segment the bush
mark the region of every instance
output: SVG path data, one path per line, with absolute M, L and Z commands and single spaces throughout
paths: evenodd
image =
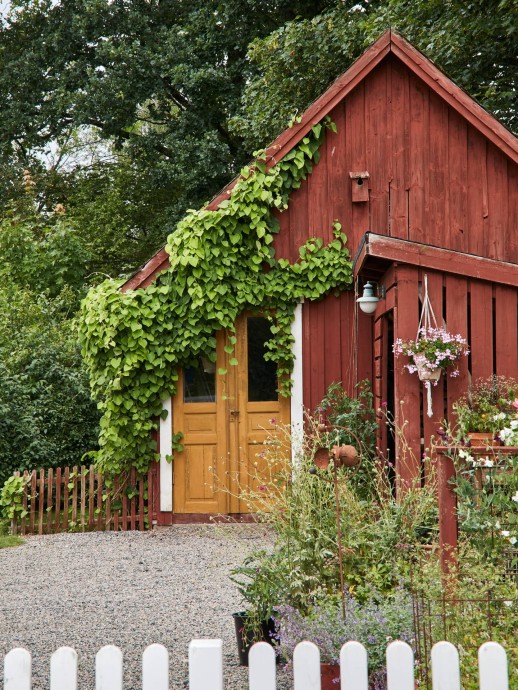
M 279 639 L 278 654 L 288 662 L 292 657 L 295 646 L 303 640 L 313 641 L 320 649 L 322 663 L 338 664 L 342 645 L 347 641 L 354 640 L 364 645 L 368 653 L 369 670 L 371 674 L 378 673 L 384 669 L 386 646 L 391 639 L 398 639 L 410 643 L 414 643 L 412 601 L 408 592 L 398 588 L 390 597 L 379 597 L 374 594 L 364 603 L 359 603 L 353 596 L 348 595 L 345 602 L 345 617 L 340 602 L 331 600 L 315 605 L 305 616 L 291 606 L 280 606 L 275 618 L 276 628 Z
M 2 392 L 0 403 L 0 487 L 15 470 L 35 469 L 79 464 L 83 454 L 97 447 L 98 425 L 99 415 L 95 404 L 91 399 L 88 379 L 83 367 L 74 324 L 68 317 L 67 310 L 75 296 L 65 292 L 57 299 L 50 299 L 43 296 L 36 297 L 29 292 L 10 287 L 0 290 L 0 385 Z
M 375 490 L 375 483 L 373 479 L 377 455 L 377 435 L 378 427 L 373 402 L 373 397 L 368 380 L 364 380 L 356 385 L 356 396 L 350 397 L 343 389 L 341 383 L 334 383 L 329 386 L 325 396 L 317 407 L 313 415 L 315 419 L 325 421 L 333 430 L 321 436 L 324 445 L 344 444 L 356 446 L 361 456 L 361 464 L 352 480 L 358 493 L 365 498 L 371 496 Z
M 340 597 L 340 582 L 336 503 L 332 469 L 316 470 L 313 460 L 315 449 L 321 442 L 315 423 L 308 419 L 308 428 L 314 432 L 306 434 L 302 450 L 293 467 L 286 443 L 271 443 L 262 454 L 262 473 L 253 484 L 256 488 L 245 496 L 263 521 L 271 526 L 276 536 L 276 542 L 272 553 L 257 552 L 233 572 L 234 581 L 240 582 L 241 592 L 250 609 L 259 616 L 281 605 L 289 605 L 306 615 L 315 605 L 332 598 Z M 368 600 L 374 588 L 382 594 L 392 593 L 408 574 L 410 560 L 423 544 L 432 541 L 437 520 L 434 484 L 407 491 L 397 502 L 393 497 L 382 475 L 373 471 L 371 499 L 362 498 L 360 489 L 348 478 L 356 471 L 341 467 L 338 471 L 338 497 L 340 513 L 341 547 L 345 588 L 361 602 Z

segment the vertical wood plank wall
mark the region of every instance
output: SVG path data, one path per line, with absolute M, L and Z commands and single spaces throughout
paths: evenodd
M 438 325 L 468 338 L 471 348 L 471 354 L 459 361 L 459 377 L 443 376 L 433 391 L 433 417 L 427 417 L 424 389 L 416 374 L 409 374 L 404 366 L 408 358 L 401 357 L 395 361 L 396 420 L 400 428 L 404 425 L 411 456 L 403 454 L 398 447 L 398 475 L 402 482 L 410 482 L 413 478 L 427 473 L 421 462 L 422 455 L 429 446 L 431 437 L 446 418 L 454 425 L 453 404 L 465 393 L 470 382 L 494 374 L 518 378 L 518 290 L 482 281 L 458 277 L 427 270 L 429 295 Z M 394 338 L 416 338 L 425 271 L 414 267 L 396 267 L 397 287 L 394 314 Z M 375 379 L 376 400 L 382 400 L 381 380 Z
M 326 242 L 332 239 L 332 221 L 339 220 L 347 236 L 350 256 L 354 257 L 363 236 L 368 231 L 510 262 L 518 263 L 518 173 L 514 164 L 404 66 L 395 56 L 390 56 L 376 67 L 330 114 L 338 133 L 328 131 L 319 162 L 310 176 L 292 196 L 288 210 L 278 216 L 282 231 L 274 238 L 277 256 L 297 260 L 299 248 L 308 237 L 319 236 Z M 303 309 L 304 335 L 304 405 L 313 410 L 332 381 L 342 381 L 349 392 L 360 378 L 373 376 L 372 346 L 374 335 L 371 320 L 355 312 L 353 294 L 339 297 L 330 296 L 318 304 L 306 303 Z M 446 313 L 463 325 L 463 301 L 469 295 L 481 308 L 473 311 L 470 322 L 474 337 L 473 374 L 480 377 L 495 369 L 512 371 L 516 361 L 516 344 L 506 337 L 507 347 L 493 350 L 493 344 L 484 335 L 490 327 L 491 301 L 495 304 L 495 326 L 500 334 L 506 331 L 506 304 L 515 297 L 512 289 L 476 284 L 463 288 L 462 277 L 430 283 L 440 312 Z M 353 203 L 349 172 L 368 171 L 369 202 Z M 457 296 L 458 302 L 442 301 L 441 289 Z M 442 385 L 434 391 L 434 406 L 439 405 Z

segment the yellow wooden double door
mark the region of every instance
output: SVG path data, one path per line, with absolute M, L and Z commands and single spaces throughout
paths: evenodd
M 204 514 L 249 512 L 248 502 L 241 497 L 260 477 L 265 440 L 271 442 L 277 425 L 287 426 L 290 421 L 290 403 L 288 398 L 280 397 L 277 392 L 277 377 L 275 364 L 264 359 L 266 341 L 270 338 L 268 321 L 260 316 L 244 314 L 236 322 L 234 351 L 230 352 L 231 346 L 229 333 L 217 332 L 217 360 L 215 364 L 200 358 L 197 366 L 186 369 L 180 375 L 177 394 L 173 400 L 173 432 L 183 432 L 184 451 L 174 453 L 173 468 L 173 511 L 178 514 L 193 513 Z M 220 369 L 227 369 L 226 375 L 217 374 Z M 238 363 L 230 364 L 236 358 Z

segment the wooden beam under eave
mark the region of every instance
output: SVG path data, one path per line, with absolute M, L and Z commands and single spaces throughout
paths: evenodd
M 392 238 L 374 233 L 367 233 L 364 243 L 358 255 L 354 268 L 354 276 L 359 275 L 368 265 L 370 260 L 374 259 L 400 263 L 437 271 L 514 287 L 518 287 L 518 264 L 509 263 L 483 257 L 401 239 Z

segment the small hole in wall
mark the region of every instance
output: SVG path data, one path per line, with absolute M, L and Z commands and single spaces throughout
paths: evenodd
M 362 178 L 358 178 L 357 180 L 357 184 L 358 186 L 362 186 L 363 184 L 363 180 Z

